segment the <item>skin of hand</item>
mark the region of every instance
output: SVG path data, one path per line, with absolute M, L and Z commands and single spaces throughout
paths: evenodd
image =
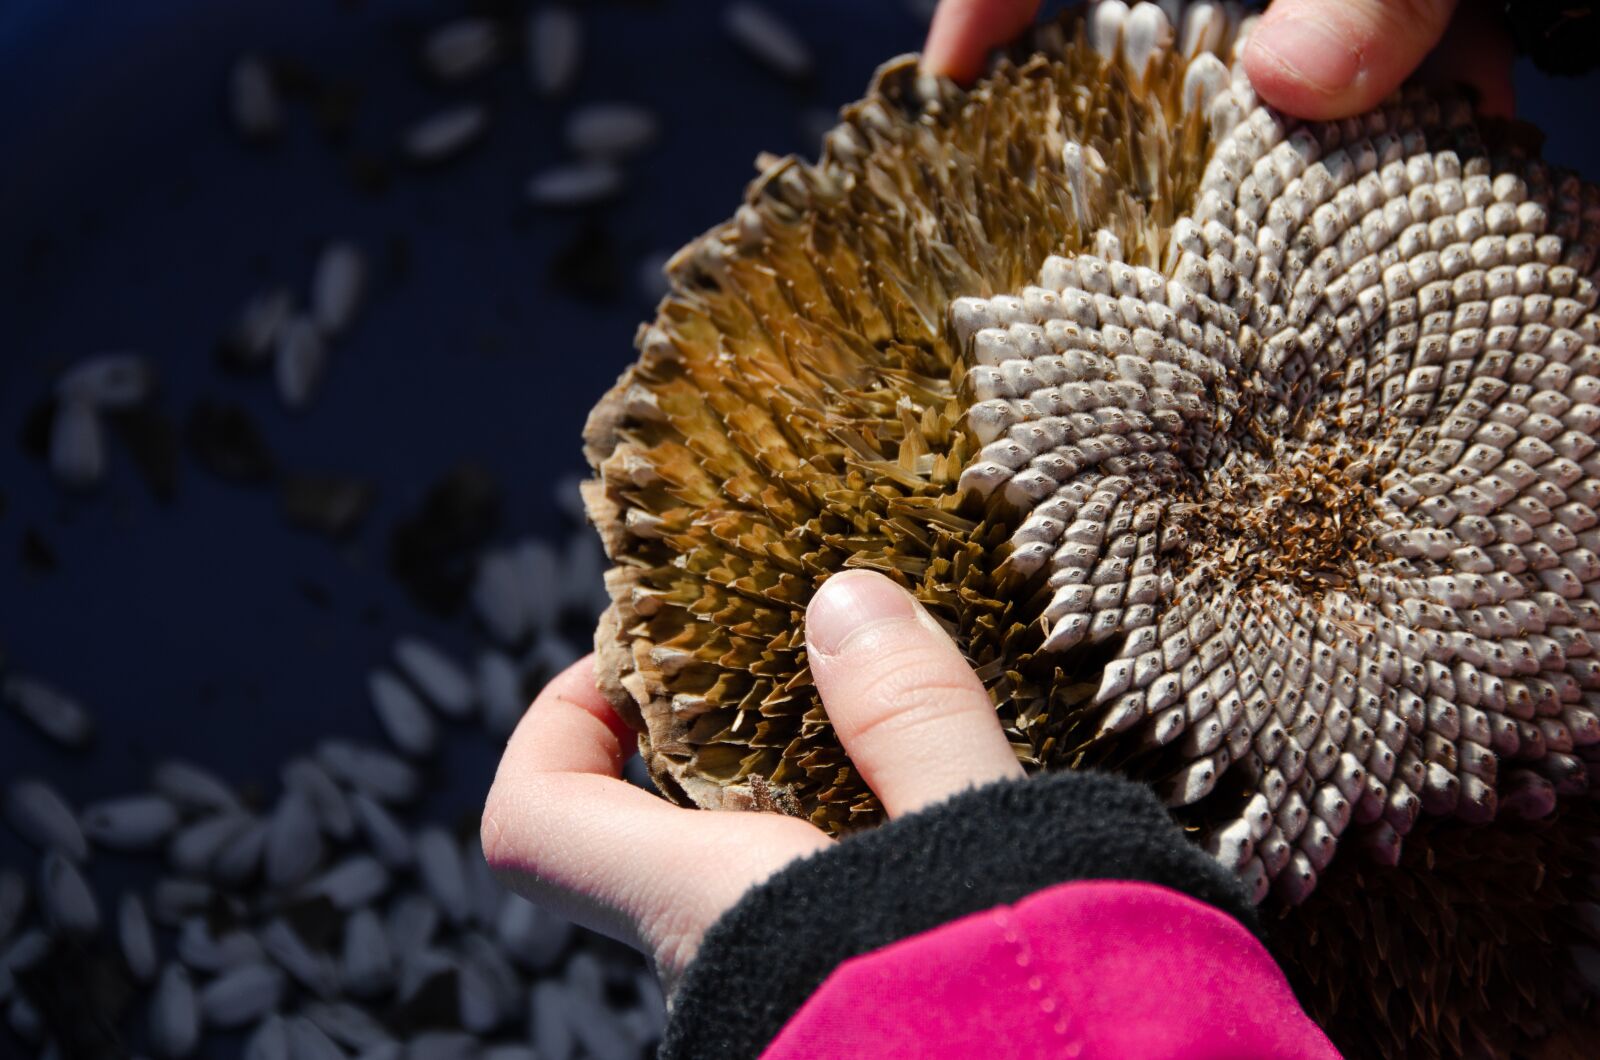
M 670 996 L 707 929 L 749 889 L 794 860 L 829 848 L 835 841 L 806 820 L 772 813 L 713 812 L 677 807 L 620 779 L 624 762 L 635 750 L 635 737 L 596 689 L 592 655 L 560 674 L 539 694 L 509 741 L 483 811 L 481 831 L 484 854 L 500 879 L 521 894 L 578 923 L 630 943 L 651 957 Z M 1024 775 L 981 683 L 948 635 L 912 597 L 881 574 L 849 570 L 827 579 L 806 611 L 807 654 L 815 685 L 843 747 L 892 819 L 974 786 Z
M 1286 113 L 1313 121 L 1340 118 L 1371 109 L 1420 67 L 1423 78 L 1440 83 L 1465 83 L 1477 90 L 1481 114 L 1510 118 L 1515 107 L 1511 75 L 1512 49 L 1508 36 L 1498 28 L 1487 0 L 1455 0 L 1275 0 L 1262 15 L 1245 46 L 1243 64 L 1261 100 Z M 1016 36 L 1033 20 L 1039 0 L 942 0 L 935 12 L 921 61 L 925 70 L 967 83 L 982 71 L 988 51 Z

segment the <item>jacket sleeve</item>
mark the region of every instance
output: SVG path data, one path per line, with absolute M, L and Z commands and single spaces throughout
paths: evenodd
M 1147 787 L 1105 774 L 1066 772 L 1029 780 L 994 783 L 859 835 L 791 865 L 748 893 L 709 930 L 676 995 L 659 1055 L 664 1059 L 1015 1056 L 1220 1056 L 1334 1057 L 1338 1054 L 1299 1008 L 1286 981 L 1255 933 L 1256 915 L 1237 880 L 1187 841 Z

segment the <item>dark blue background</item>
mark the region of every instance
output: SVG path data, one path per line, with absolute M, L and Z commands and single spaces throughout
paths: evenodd
M 596 3 L 584 6 L 588 44 L 579 84 L 560 102 L 535 98 L 518 63 L 455 87 L 434 87 L 417 73 L 414 48 L 421 31 L 467 9 L 464 4 L 410 0 L 347 4 L 258 0 L 0 0 L 0 534 L 0 642 L 15 664 L 79 695 L 101 718 L 101 737 L 87 759 L 55 749 L 11 719 L 0 719 L 0 779 L 42 771 L 80 802 L 140 787 L 153 759 L 175 753 L 215 767 L 233 780 L 272 786 L 279 763 L 329 732 L 377 737 L 363 682 L 397 635 L 419 630 L 467 654 L 467 623 L 423 616 L 385 573 L 386 533 L 439 474 L 466 459 L 490 467 L 506 491 L 501 538 L 564 531 L 550 498 L 555 479 L 581 471 L 579 433 L 586 410 L 630 359 L 633 329 L 649 312 L 634 266 L 648 252 L 672 249 L 733 212 L 757 151 L 809 151 L 800 114 L 858 97 L 876 63 L 919 44 L 924 25 L 895 0 L 774 2 L 811 44 L 819 60 L 814 83 L 793 86 L 760 69 L 720 32 L 720 3 Z M 109 348 L 138 350 L 160 366 L 163 408 L 177 420 L 201 397 L 240 402 L 254 413 L 285 468 L 358 473 L 379 483 L 380 498 L 357 539 L 342 547 L 284 524 L 272 491 L 220 482 L 184 456 L 175 504 L 157 504 L 118 448 L 106 486 L 84 497 L 63 493 L 15 441 L 26 414 L 65 364 Z M 305 284 L 317 247 L 334 236 L 355 239 L 376 259 L 377 289 L 307 414 L 286 414 L 267 380 L 233 378 L 217 371 L 211 349 L 249 295 L 272 283 Z M 552 261 L 583 229 L 583 216 L 529 211 L 520 190 L 531 172 L 562 159 L 561 122 L 575 101 L 630 100 L 654 107 L 665 125 L 662 143 L 630 166 L 630 192 L 598 216 L 619 257 L 620 292 L 612 298 L 582 298 L 551 284 Z M 290 107 L 288 136 L 270 151 L 243 146 L 224 117 L 225 73 L 241 50 L 286 56 L 359 89 L 360 103 L 347 147 L 329 146 L 304 106 Z M 400 169 L 383 195 L 364 195 L 345 177 L 342 156 L 349 146 L 391 156 L 402 128 L 427 110 L 456 99 L 485 99 L 494 111 L 488 140 L 460 162 L 430 173 Z M 1550 157 L 1596 173 L 1594 82 L 1552 82 L 1524 70 L 1524 113 L 1548 129 Z M 474 812 L 490 778 L 497 749 L 483 738 L 452 741 L 442 814 Z M 47 538 L 60 563 L 52 573 L 27 570 L 18 558 L 28 529 Z M 411 246 L 409 270 L 389 279 L 383 251 L 399 236 Z M 24 857 L 14 836 L 0 829 L 0 863 Z M 327 591 L 327 608 L 305 599 L 306 580 Z

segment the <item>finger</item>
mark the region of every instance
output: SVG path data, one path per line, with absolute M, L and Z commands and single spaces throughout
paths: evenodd
M 920 63 L 924 71 L 949 77 L 959 82 L 968 82 L 981 74 L 988 51 L 1012 39 L 1031 23 L 1041 0 L 941 0 L 935 12 Z
M 1267 9 L 1246 42 L 1243 61 L 1255 91 L 1266 103 L 1302 118 L 1321 120 L 1345 117 L 1372 108 L 1401 85 L 1442 38 L 1456 5 L 1456 0 L 1278 0 Z
M 1514 65 L 1515 53 L 1512 39 L 1505 29 L 1503 17 L 1487 0 L 1463 0 L 1438 46 L 1419 70 L 1419 77 L 1431 83 L 1449 85 L 1466 84 L 1477 92 L 1477 110 L 1484 115 L 1509 119 L 1515 115 Z
M 880 574 L 851 570 L 831 577 L 814 596 L 806 615 L 807 648 L 811 671 L 829 718 L 852 761 L 891 816 L 907 813 L 989 780 L 1024 776 L 1022 769 L 998 722 L 990 697 L 951 639 L 913 598 Z
M 489 864 L 513 889 L 579 923 L 635 945 L 653 955 L 669 979 L 686 965 L 706 929 L 750 887 L 795 858 L 825 846 L 830 840 L 804 820 L 769 814 L 706 813 L 674 806 L 619 779 L 621 766 L 631 752 L 633 737 L 595 687 L 592 657 L 586 657 L 553 680 L 535 701 L 511 737 L 487 799 L 482 821 L 482 845 Z

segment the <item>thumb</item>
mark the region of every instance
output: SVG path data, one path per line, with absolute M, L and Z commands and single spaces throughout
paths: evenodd
M 1370 109 L 1399 87 L 1440 40 L 1454 12 L 1457 0 L 1276 0 L 1263 15 L 1246 43 L 1243 62 L 1254 88 L 1264 102 L 1299 117 L 1318 120 L 1341 118 Z

